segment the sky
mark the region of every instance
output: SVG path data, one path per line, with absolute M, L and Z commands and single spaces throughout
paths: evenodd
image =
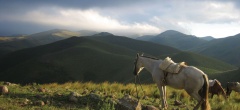
M 175 30 L 189 35 L 193 35 L 200 37 L 211 36 L 217 38 L 232 36 L 240 33 L 240 0 L 0 0 L 0 36 L 6 35 L 23 34 L 30 34 L 55 29 L 65 29 L 73 31 L 86 30 L 90 30 L 100 32 L 109 32 L 118 35 L 130 36 L 153 35 L 159 34 L 167 30 Z

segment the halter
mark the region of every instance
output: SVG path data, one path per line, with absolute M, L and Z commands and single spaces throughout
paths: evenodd
M 140 98 L 139 98 L 138 94 L 137 85 L 137 81 L 136 80 L 138 79 L 139 84 L 144 94 L 145 97 L 145 93 L 142 87 L 140 80 L 139 75 L 135 72 L 137 72 L 136 69 L 136 65 L 139 55 L 138 53 L 137 56 L 134 62 L 134 67 L 135 65 L 134 71 L 134 75 L 136 73 L 135 78 L 135 85 L 137 94 L 138 102 Z

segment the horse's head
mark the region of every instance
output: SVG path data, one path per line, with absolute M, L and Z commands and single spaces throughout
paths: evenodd
M 227 99 L 230 95 L 232 90 L 230 90 L 230 86 L 233 85 L 229 82 L 227 82 L 227 92 L 226 90 Z
M 134 75 L 138 75 L 143 68 L 144 68 L 142 63 L 139 59 L 139 57 L 140 57 L 138 53 L 137 53 L 134 63 L 134 69 L 133 73 Z
M 239 88 L 240 87 L 240 83 L 238 82 L 227 82 L 227 93 L 226 91 L 227 97 L 229 97 L 233 89 L 234 90 L 235 90 Z

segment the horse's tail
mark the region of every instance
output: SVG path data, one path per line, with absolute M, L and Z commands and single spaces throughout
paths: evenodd
M 202 98 L 203 99 L 204 99 L 202 104 L 201 107 L 202 110 L 210 110 L 211 109 L 210 106 L 208 98 L 209 86 L 208 78 L 207 75 L 203 75 L 204 83 L 204 84 L 200 93 L 200 95 Z

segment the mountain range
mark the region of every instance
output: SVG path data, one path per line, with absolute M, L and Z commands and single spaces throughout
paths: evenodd
M 240 65 L 240 34 L 236 34 L 238 35 L 230 36 L 225 38 L 215 39 L 205 43 L 204 44 L 193 49 L 190 51 L 197 53 L 205 55 L 216 58 L 231 64 L 235 65 L 239 67 Z
M 0 59 L 0 80 L 5 80 L 14 82 L 27 83 L 33 82 L 44 83 L 56 82 L 79 81 L 88 81 L 101 82 L 105 81 L 116 82 L 125 82 L 130 81 L 133 76 L 132 72 L 133 62 L 135 56 L 138 50 L 136 50 L 122 46 L 112 44 L 104 41 L 94 40 L 93 38 L 81 37 L 72 37 L 67 39 L 58 41 L 50 44 L 24 49 L 10 53 Z M 176 51 L 176 49 L 169 47 L 169 51 L 164 52 L 164 54 L 170 54 Z M 160 45 L 157 44 L 153 44 L 152 48 Z M 153 51 L 161 51 L 161 49 L 156 49 Z M 141 46 L 148 45 L 148 42 L 147 42 Z M 144 42 L 142 41 L 132 40 L 138 42 Z
M 157 37 L 167 39 L 164 35 L 172 36 L 168 38 L 176 41 L 171 41 L 179 44 L 179 46 L 184 47 L 187 45 L 193 45 L 192 43 L 183 45 L 179 42 L 194 40 L 200 44 L 191 47 L 195 48 L 182 49 L 178 49 L 171 46 L 150 41 L 144 41 L 122 36 L 117 36 L 107 32 L 98 33 L 85 31 L 85 34 L 80 35 L 81 32 L 75 32 L 64 30 L 51 30 L 45 32 L 24 36 L 24 38 L 10 41 L 6 41 L 0 42 L 0 52 L 2 55 L 0 58 L 0 80 L 21 83 L 33 83 L 31 82 L 43 83 L 77 81 L 86 81 L 101 82 L 105 81 L 126 83 L 133 82 L 133 77 L 132 73 L 133 63 L 136 53 L 143 53 L 146 55 L 157 57 L 163 59 L 168 56 L 172 58 L 176 62 L 185 61 L 188 65 L 192 65 L 199 68 L 209 75 L 210 78 L 220 77 L 215 73 L 220 73 L 231 70 L 236 69 L 236 67 L 232 65 L 218 59 L 214 58 L 214 54 L 210 57 L 209 51 L 202 51 L 208 49 L 212 46 L 220 45 L 221 43 L 230 42 L 225 48 L 230 48 L 230 46 L 237 46 L 238 35 L 225 38 L 208 40 L 201 39 L 194 36 L 186 35 L 176 31 L 167 31 L 156 36 L 150 36 L 140 37 L 145 39 Z M 144 74 L 148 72 L 144 71 L 140 78 L 145 82 L 152 82 L 150 74 Z M 5 49 L 9 49 L 12 50 L 5 53 L 1 53 Z M 234 38 L 236 42 L 232 42 Z M 181 40 L 177 40 L 178 37 Z M 226 56 L 226 58 L 232 55 Z M 5 47 L 9 46 L 9 48 Z M 218 49 L 224 48 L 222 47 Z M 7 44 L 9 45 L 2 45 Z M 190 50 L 192 51 L 185 51 Z
M 171 30 L 167 30 L 169 31 L 162 32 L 161 34 L 154 36 L 145 36 L 137 38 L 137 39 L 142 40 L 148 41 L 160 44 L 165 45 L 176 48 L 182 50 L 189 50 L 195 47 L 202 45 L 202 44 L 207 42 L 206 40 L 199 38 L 195 36 L 189 35 L 184 34 L 177 31 Z
M 234 35 L 235 36 L 230 36 L 223 38 L 218 38 L 218 39 L 211 37 L 210 36 L 201 38 L 196 36 L 188 35 L 187 35 L 173 30 L 169 30 L 155 36 L 143 36 L 136 39 L 147 41 L 148 41 L 160 44 L 165 45 L 176 48 L 180 50 L 186 51 L 190 51 L 196 53 L 216 58 L 223 61 L 236 66 L 240 66 L 240 34 Z

